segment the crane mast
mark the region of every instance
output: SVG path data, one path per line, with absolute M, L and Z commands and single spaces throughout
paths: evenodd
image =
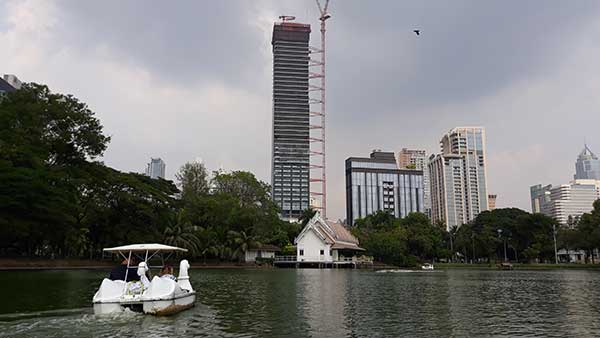
M 314 83 L 309 86 L 309 91 L 320 92 L 320 95 L 316 98 L 312 97 L 309 101 L 313 106 L 310 115 L 314 122 L 310 124 L 311 130 L 320 130 L 320 134 L 316 137 L 311 135 L 311 142 L 317 145 L 320 144 L 320 149 L 317 147 L 312 147 L 310 154 L 314 157 L 321 158 L 321 161 L 313 161 L 310 166 L 311 170 L 311 189 L 310 194 L 314 197 L 320 197 L 321 201 L 320 206 L 313 202 L 312 207 L 316 209 L 320 209 L 323 218 L 326 218 L 327 195 L 326 180 L 326 146 L 325 142 L 326 138 L 325 127 L 326 113 L 326 93 L 325 89 L 326 83 L 325 79 L 326 69 L 326 20 L 332 17 L 328 12 L 329 0 L 325 0 L 324 6 L 322 6 L 320 1 L 316 0 L 320 15 L 319 20 L 320 20 L 321 44 L 320 48 L 311 47 L 311 56 L 309 66 L 314 67 L 314 71 L 310 72 L 309 78 L 314 79 L 317 84 Z M 320 178 L 313 178 L 313 170 L 321 173 Z M 316 59 L 312 56 L 320 53 L 320 58 Z M 320 185 L 320 191 L 313 184 Z

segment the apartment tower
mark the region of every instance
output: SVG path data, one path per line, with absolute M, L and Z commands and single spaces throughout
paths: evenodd
M 412 169 L 421 170 L 423 173 L 423 205 L 424 213 L 431 217 L 431 202 L 430 191 L 429 172 L 427 155 L 425 150 L 418 150 L 403 148 L 398 155 L 398 167 L 401 169 Z
M 441 154 L 431 156 L 429 163 L 432 210 L 432 221 L 445 223 L 447 229 L 470 222 L 481 212 L 489 209 L 486 173 L 485 130 L 481 127 L 456 127 L 443 136 L 440 142 L 441 146 Z

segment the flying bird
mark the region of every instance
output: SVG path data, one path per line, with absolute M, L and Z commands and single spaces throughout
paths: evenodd
M 420 34 L 420 30 L 413 30 L 413 31 L 418 37 Z

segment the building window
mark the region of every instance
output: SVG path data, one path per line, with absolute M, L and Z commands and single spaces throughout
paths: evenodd
M 302 249 L 299 250 L 299 255 L 302 256 L 304 255 L 304 250 Z
M 333 256 L 331 248 L 329 251 L 329 255 L 332 256 Z
M 324 251 L 322 248 L 320 251 L 320 255 L 324 255 Z

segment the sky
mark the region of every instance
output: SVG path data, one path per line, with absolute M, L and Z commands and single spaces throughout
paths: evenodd
M 345 219 L 344 159 L 351 156 L 368 156 L 373 148 L 397 152 L 404 147 L 425 149 L 430 153 L 438 152 L 441 135 L 456 126 L 481 126 L 486 127 L 488 191 L 498 195 L 498 207 L 518 207 L 530 211 L 529 186 L 536 184 L 563 184 L 573 179 L 575 158 L 582 149 L 585 138 L 592 150 L 600 154 L 600 1 L 515 0 L 511 1 L 387 1 L 331 0 L 327 34 L 327 136 L 328 218 Z M 266 183 L 270 181 L 272 110 L 272 57 L 270 41 L 273 23 L 281 15 L 295 15 L 300 22 L 313 24 L 312 45 L 319 46 L 318 13 L 315 3 L 309 0 L 283 1 L 153 1 L 1 0 L 0 5 L 0 73 L 15 74 L 23 81 L 47 84 L 53 91 L 72 94 L 89 105 L 113 140 L 101 161 L 121 171 L 143 172 L 150 157 L 161 157 L 167 164 L 167 178 L 172 178 L 183 163 L 201 159 L 210 170 L 249 170 Z M 412 29 L 421 29 L 421 36 L 415 36 Z

